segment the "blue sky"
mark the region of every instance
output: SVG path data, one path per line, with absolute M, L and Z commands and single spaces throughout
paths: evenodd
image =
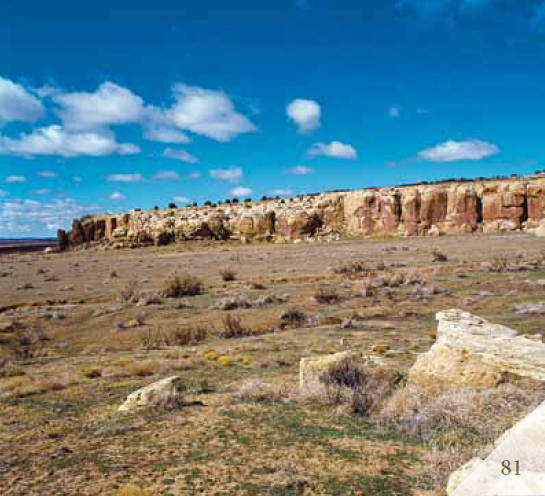
M 187 1 L 181 0 L 68 2 L 4 1 L 0 7 L 0 237 L 47 236 L 76 216 L 98 211 L 116 211 L 186 202 L 305 193 L 324 190 L 382 186 L 440 178 L 532 172 L 544 164 L 545 74 L 545 0 L 363 0 Z

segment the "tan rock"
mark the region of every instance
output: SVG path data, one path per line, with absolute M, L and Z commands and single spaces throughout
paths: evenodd
M 130 412 L 138 409 L 152 407 L 165 407 L 172 406 L 182 401 L 185 388 L 181 376 L 171 376 L 163 379 L 135 391 L 128 396 L 126 400 L 118 409 L 119 412 Z
M 420 355 L 409 372 L 409 381 L 424 387 L 431 387 L 445 385 L 459 385 L 477 387 L 490 387 L 500 382 L 506 373 L 527 377 L 541 381 L 545 380 L 545 344 L 538 341 L 517 335 L 516 331 L 507 327 L 491 323 L 481 318 L 460 310 L 456 309 L 437 313 L 438 326 L 436 342 L 427 353 Z
M 352 351 L 347 351 L 334 354 L 301 358 L 300 363 L 299 384 L 300 390 L 312 390 L 320 387 L 321 385 L 319 379 L 320 375 L 328 370 L 332 366 L 348 358 L 361 359 L 361 355 Z

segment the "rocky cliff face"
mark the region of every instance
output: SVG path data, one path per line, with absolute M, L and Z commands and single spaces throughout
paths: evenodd
M 431 184 L 317 194 L 283 200 L 274 200 L 203 207 L 194 207 L 89 216 L 73 221 L 71 232 L 58 231 L 61 244 L 72 246 L 95 242 L 110 242 L 120 244 L 150 244 L 163 245 L 178 241 L 202 239 L 237 239 L 245 242 L 262 240 L 279 242 L 321 238 L 334 239 L 342 237 L 394 235 L 403 236 L 471 233 L 476 231 L 491 232 L 517 231 L 537 228 L 545 218 L 545 175 L 532 177 L 458 182 L 454 181 Z

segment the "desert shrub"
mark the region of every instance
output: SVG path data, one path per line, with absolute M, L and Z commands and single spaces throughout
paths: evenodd
M 233 310 L 239 308 L 249 308 L 253 305 L 243 296 L 233 296 L 231 297 L 224 297 L 219 299 L 213 307 L 222 310 Z
M 280 323 L 281 327 L 292 326 L 296 327 L 302 325 L 307 322 L 307 317 L 303 311 L 295 307 L 289 307 L 282 312 L 280 316 Z
M 448 259 L 447 255 L 436 248 L 435 247 L 432 251 L 432 262 L 446 262 L 449 260 Z
M 203 341 L 208 336 L 208 331 L 206 328 L 198 326 L 183 328 L 179 328 L 169 331 L 164 331 L 160 326 L 154 328 L 150 328 L 140 336 L 142 347 L 147 350 L 158 349 L 171 346 L 183 346 L 196 344 Z
M 507 256 L 503 255 L 495 255 L 490 263 L 489 270 L 492 272 L 497 272 L 499 273 L 507 271 L 509 268 L 509 260 Z
M 235 396 L 239 401 L 251 403 L 272 402 L 281 401 L 289 395 L 289 388 L 285 385 L 278 385 L 266 382 L 259 378 L 244 380 L 240 385 L 238 390 L 235 394 Z
M 118 300 L 122 303 L 137 303 L 141 295 L 139 287 L 139 283 L 136 278 L 131 278 L 119 291 L 118 296 Z
M 382 404 L 394 391 L 396 387 L 403 377 L 398 371 L 381 367 L 373 368 L 365 368 L 353 359 L 349 358 L 333 365 L 325 372 L 320 375 L 319 380 L 325 385 L 328 402 L 333 405 L 349 404 L 352 412 L 361 415 L 368 415 L 379 408 Z
M 410 436 L 431 445 L 431 451 L 428 469 L 419 485 L 425 489 L 444 485 L 450 473 L 477 454 L 484 458 L 489 455 L 491 445 L 496 439 L 519 419 L 525 416 L 541 402 L 543 393 L 527 391 L 513 384 L 505 383 L 496 388 L 478 391 L 470 389 L 452 389 L 439 392 L 431 392 L 412 385 L 400 389 L 390 397 L 376 417 L 377 424 L 384 429 Z
M 252 330 L 244 327 L 241 323 L 240 317 L 234 315 L 229 313 L 223 318 L 222 323 L 222 327 L 218 333 L 220 337 L 228 339 L 233 338 L 248 336 L 253 334 Z
M 375 270 L 365 261 L 353 261 L 347 263 L 341 264 L 333 268 L 334 273 L 343 275 L 347 277 L 354 276 L 360 276 L 365 275 L 369 276 L 374 274 Z
M 217 362 L 219 365 L 224 366 L 230 366 L 233 364 L 233 360 L 230 356 L 224 355 L 219 357 L 218 356 Z
M 5 358 L 10 357 L 16 360 L 26 360 L 40 356 L 43 352 L 43 343 L 48 340 L 43 329 L 36 327 L 24 325 L 18 321 L 14 321 L 11 326 L 11 335 L 2 340 L 2 354 Z
M 176 329 L 170 333 L 169 339 L 172 344 L 176 346 L 193 345 L 201 342 L 205 340 L 208 335 L 208 331 L 205 327 L 197 326 L 196 327 L 180 328 Z
M 530 394 L 514 384 L 505 383 L 493 389 L 478 390 L 459 388 L 436 392 L 431 392 L 413 385 L 398 390 L 388 401 L 377 417 L 379 424 L 418 438 L 422 441 L 431 443 L 442 449 L 454 446 L 471 448 L 483 446 L 494 441 L 518 418 L 537 406 L 540 401 L 539 394 Z
M 253 282 L 249 284 L 250 289 L 257 290 L 262 290 L 266 289 L 266 286 L 261 283 L 257 282 Z
M 174 273 L 169 275 L 165 283 L 162 293 L 163 296 L 169 298 L 178 298 L 184 296 L 191 296 L 201 294 L 203 290 L 203 286 L 202 281 L 190 274 L 186 273 L 180 274 Z
M 111 279 L 119 277 L 118 276 L 117 271 L 113 270 L 111 270 L 109 274 L 109 276 Z
M 284 303 L 289 299 L 289 295 L 277 295 L 271 294 L 269 295 L 263 295 L 259 297 L 253 302 L 253 306 L 259 307 L 264 306 L 271 304 L 275 304 Z
M 165 332 L 160 327 L 156 327 L 152 328 L 150 326 L 145 332 L 140 335 L 140 339 L 142 347 L 147 350 L 159 349 L 160 348 L 168 345 L 168 338 Z
M 220 275 L 223 281 L 228 282 L 236 280 L 236 274 L 233 269 L 225 268 L 220 270 Z
M 338 292 L 333 288 L 325 288 L 323 287 L 318 289 L 315 293 L 313 297 L 316 302 L 322 304 L 330 304 L 337 303 L 340 299 Z

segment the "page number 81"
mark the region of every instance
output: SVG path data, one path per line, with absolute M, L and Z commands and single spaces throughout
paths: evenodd
M 501 472 L 504 475 L 521 475 L 520 472 L 519 460 L 516 460 L 512 462 L 509 460 L 505 460 L 501 462 L 502 467 Z M 513 463 L 514 467 L 514 468 L 511 467 L 511 463 Z

